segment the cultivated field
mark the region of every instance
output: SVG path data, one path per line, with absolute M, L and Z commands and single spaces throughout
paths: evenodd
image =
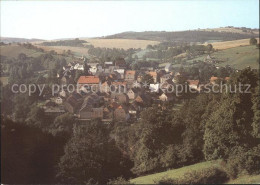
M 53 50 L 59 54 L 62 54 L 64 51 L 71 50 L 72 53 L 77 56 L 87 55 L 88 53 L 88 49 L 83 47 L 79 47 L 63 46 L 48 46 L 36 45 L 36 46 L 45 50 L 45 51 L 49 51 Z
M 155 45 L 159 43 L 158 41 L 142 40 L 123 39 L 83 39 L 81 40 L 85 40 L 91 44 L 95 47 L 99 47 L 114 48 L 119 48 L 125 49 L 134 48 L 138 48 L 145 49 L 147 45 Z
M 24 53 L 25 54 L 29 57 L 36 57 L 44 53 L 30 49 L 28 49 L 24 47 L 16 45 L 7 45 L 5 46 L 0 46 L 0 54 L 3 56 L 5 56 L 9 58 L 17 58 L 20 53 Z
M 227 41 L 223 42 L 215 42 L 211 43 L 213 46 L 213 48 L 222 50 L 225 49 L 232 48 L 240 46 L 245 46 L 249 45 L 249 40 L 251 39 L 242 39 L 240 40 Z M 259 38 L 257 38 L 258 42 L 259 44 Z M 207 45 L 206 43 L 205 45 Z

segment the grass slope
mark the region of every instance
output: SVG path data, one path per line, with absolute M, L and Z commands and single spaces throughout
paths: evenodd
M 223 62 L 215 65 L 219 66 L 223 66 L 230 65 L 230 66 L 235 68 L 236 69 L 243 69 L 249 66 L 254 69 L 258 69 L 259 67 L 259 61 L 257 61 L 257 59 L 259 60 L 259 49 L 256 48 L 256 46 L 241 46 L 239 47 L 231 48 L 212 53 L 211 56 L 215 58 L 215 60 L 222 60 Z M 205 57 L 209 54 L 205 54 L 203 55 L 187 61 L 187 62 L 191 62 L 194 60 L 199 60 L 204 61 Z
M 193 165 L 187 166 L 177 169 L 170 170 L 163 172 L 158 173 L 140 177 L 130 180 L 131 183 L 138 184 L 155 184 L 155 182 L 163 178 L 178 178 L 183 177 L 184 174 L 189 171 L 197 170 L 206 169 L 213 166 L 220 166 L 219 161 L 209 161 L 205 162 L 199 163 Z
M 259 59 L 259 49 L 256 48 L 256 46 L 244 46 L 240 47 L 232 48 L 216 52 L 212 55 L 214 57 L 218 59 L 224 60 L 225 62 L 218 64 L 221 66 L 229 65 L 237 69 L 242 69 L 248 66 L 249 66 L 252 68 L 258 69 L 259 67 L 259 62 L 257 62 L 257 59 Z
M 217 161 L 210 161 L 199 163 L 193 165 L 187 166 L 177 169 L 170 170 L 163 172 L 153 174 L 145 176 L 140 177 L 130 180 L 131 183 L 136 184 L 154 184 L 160 180 L 164 178 L 182 178 L 185 173 L 188 172 L 197 170 L 201 170 L 206 169 L 210 167 L 215 166 L 221 168 L 221 164 L 220 166 L 221 161 L 219 160 Z M 260 174 L 258 175 L 247 175 L 241 176 L 236 179 L 230 180 L 224 184 L 260 184 Z
M 221 49 L 226 49 L 242 46 L 248 46 L 249 44 L 249 39 L 242 39 L 238 40 L 229 41 L 221 42 L 215 42 L 211 43 L 213 46 L 213 48 L 223 50 Z M 257 38 L 258 42 L 259 44 L 259 38 Z M 207 45 L 206 43 L 205 45 Z
M 9 58 L 17 58 L 20 53 L 24 53 L 25 54 L 29 57 L 35 57 L 39 56 L 44 53 L 42 52 L 37 51 L 30 49 L 28 49 L 22 46 L 14 45 L 8 45 L 4 46 L 0 46 L 0 54 L 3 56 L 5 56 Z
M 260 184 L 260 175 L 250 175 L 252 176 L 245 175 L 247 176 L 243 176 L 236 178 L 238 179 L 232 180 L 231 179 L 228 183 L 227 181 L 227 184 Z

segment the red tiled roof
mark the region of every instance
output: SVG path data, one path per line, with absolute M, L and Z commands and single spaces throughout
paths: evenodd
M 225 77 L 226 82 L 227 81 L 230 80 L 230 77 Z
M 124 82 L 117 81 L 119 82 L 112 82 L 113 85 L 126 85 L 127 84 L 124 80 Z
M 198 86 L 199 82 L 199 80 L 186 80 L 188 81 L 190 85 L 194 85 Z
M 150 74 L 150 75 L 154 77 L 157 76 L 157 72 L 154 72 L 152 71 L 148 73 Z
M 78 84 L 98 84 L 100 81 L 99 77 L 93 76 L 80 76 L 80 78 L 78 80 Z
M 218 79 L 218 77 L 216 77 L 212 76 L 210 79 L 210 81 L 214 81 Z

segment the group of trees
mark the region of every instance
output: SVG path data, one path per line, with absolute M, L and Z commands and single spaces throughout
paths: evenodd
M 89 54 L 99 58 L 102 62 L 111 60 L 112 61 L 116 60 L 118 58 L 131 58 L 132 56 L 137 50 L 132 48 L 126 50 L 122 49 L 112 48 L 114 49 L 108 48 L 92 47 L 94 48 L 89 48 L 88 52 Z
M 65 46 L 80 47 L 84 47 L 84 44 L 88 42 L 84 40 L 79 40 L 77 37 L 76 39 L 70 40 L 65 40 L 55 41 L 47 42 L 43 42 L 42 45 L 47 46 Z

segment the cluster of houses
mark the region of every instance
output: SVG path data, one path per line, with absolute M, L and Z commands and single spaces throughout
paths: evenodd
M 179 78 L 180 78 L 186 75 L 178 72 L 173 73 L 171 64 L 166 65 L 164 69 L 142 68 L 139 70 L 127 70 L 125 61 L 122 59 L 114 62 L 105 62 L 103 66 L 97 63 L 89 63 L 89 74 L 86 76 L 80 76 L 77 81 L 77 89 L 73 92 L 68 92 L 66 88 L 62 88 L 56 97 L 52 97 L 50 101 L 49 99 L 44 106 L 45 112 L 56 116 L 64 113 L 65 112 L 69 112 L 76 116 L 79 120 L 86 121 L 84 120 L 100 119 L 105 122 L 118 121 L 134 121 L 138 119 L 141 111 L 155 103 L 161 104 L 164 102 L 170 102 L 177 99 L 176 95 L 172 92 L 168 93 L 167 88 L 171 85 L 176 84 Z M 84 70 L 84 66 L 76 63 L 64 67 L 64 76 L 60 80 L 60 84 L 67 86 L 72 80 L 70 81 L 71 71 L 78 70 Z M 197 91 L 201 91 L 199 80 L 187 80 L 189 86 Z M 153 78 L 153 83 L 147 84 L 142 83 L 142 80 L 145 75 L 149 75 Z M 211 83 L 218 79 L 212 78 Z

